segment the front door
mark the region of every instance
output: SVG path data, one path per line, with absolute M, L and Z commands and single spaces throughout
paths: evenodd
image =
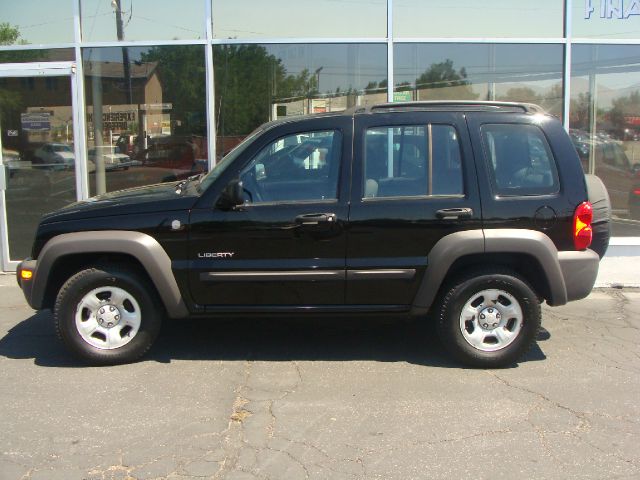
M 70 63 L 42 64 L 33 65 L 0 65 L 0 230 L 3 270 L 14 270 L 18 261 L 30 256 L 34 235 L 42 214 L 62 207 L 77 200 L 76 169 L 76 128 L 74 102 L 75 94 L 73 69 Z
M 314 118 L 290 125 L 283 124 L 262 134 L 225 172 L 225 179 L 239 178 L 244 184 L 245 204 L 232 210 L 216 207 L 215 200 L 205 195 L 191 214 L 190 247 L 190 288 L 195 303 L 213 308 L 277 306 L 281 308 L 344 305 L 346 236 L 345 227 L 348 217 L 348 199 L 352 129 L 351 119 L 347 117 Z

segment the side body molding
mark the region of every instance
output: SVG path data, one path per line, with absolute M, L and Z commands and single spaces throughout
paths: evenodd
M 111 231 L 107 230 L 70 233 L 57 236 L 48 241 L 38 257 L 36 270 L 34 274 L 30 305 L 37 309 L 42 308 L 45 292 L 51 271 L 55 263 L 64 256 L 81 253 L 124 253 L 133 256 L 142 264 L 155 286 L 170 318 L 180 318 L 187 317 L 189 313 L 181 294 L 171 268 L 171 260 L 160 244 L 152 237 L 144 233 L 129 231 Z
M 567 291 L 562 270 L 558 258 L 558 251 L 549 237 L 543 233 L 537 231 L 524 229 L 486 229 L 484 230 L 472 230 L 453 233 L 444 237 L 438 241 L 429 254 L 429 261 L 427 269 L 414 301 L 412 312 L 416 314 L 424 313 L 431 307 L 442 284 L 453 263 L 460 258 L 467 255 L 487 253 L 510 253 L 525 254 L 534 258 L 540 264 L 551 295 L 547 302 L 551 305 L 561 305 L 566 304 L 568 300 Z

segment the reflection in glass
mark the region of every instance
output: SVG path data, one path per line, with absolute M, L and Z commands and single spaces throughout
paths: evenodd
M 213 34 L 215 38 L 341 38 L 386 37 L 386 0 L 348 1 L 322 0 L 298 0 L 294 2 L 287 0 L 271 0 L 267 2 L 260 0 L 207 0 L 212 2 Z
M 257 127 L 265 122 L 288 116 L 339 111 L 355 106 L 385 102 L 387 97 L 386 46 L 379 44 L 297 44 L 275 45 L 219 45 L 213 46 L 217 119 L 217 153 L 220 158 L 229 151 Z
M 526 102 L 538 104 L 554 115 L 561 117 L 563 101 L 562 83 L 563 53 L 561 45 L 463 44 L 396 44 L 394 48 L 394 101 L 429 100 L 485 100 Z
M 636 46 L 602 45 L 575 45 L 573 49 L 570 110 L 570 133 L 586 172 L 598 175 L 605 183 L 611 199 L 614 217 L 613 232 L 614 236 L 640 236 L 640 49 Z
M 0 45 L 39 44 L 74 42 L 73 13 L 73 2 L 66 0 L 57 2 L 37 0 L 21 0 L 19 1 L 3 1 L 1 6 L 0 29 Z
M 336 199 L 341 158 L 341 135 L 338 130 L 303 132 L 280 138 L 263 148 L 240 174 L 243 185 L 245 203 L 291 202 L 313 200 L 327 200 Z
M 204 46 L 171 46 L 92 48 L 83 50 L 87 123 L 87 139 L 90 192 L 95 194 L 142 185 L 182 179 L 206 170 L 208 158 L 207 139 Z
M 5 194 L 10 260 L 19 260 L 30 256 L 30 250 L 41 215 L 76 201 L 75 176 L 74 172 L 75 164 L 70 77 L 0 77 L 0 128 L 2 132 L 2 161 L 7 183 Z
M 200 0 L 184 0 L 177 2 L 173 0 L 81 0 L 81 13 L 82 41 L 150 40 L 198 39 L 204 37 L 204 2 Z
M 543 37 L 563 37 L 563 0 L 538 0 L 534 2 L 526 2 L 510 0 L 459 0 L 453 1 L 431 0 L 393 0 L 394 37 L 418 38 L 425 37 L 439 38 L 508 37 L 528 38 Z
M 51 49 L 39 50 L 41 49 L 27 50 L 0 51 L 0 63 L 17 63 L 40 62 L 50 62 L 73 61 L 75 60 L 75 55 L 74 50 L 69 48 L 70 49 Z
M 640 37 L 640 4 L 634 0 L 574 0 L 572 4 L 572 37 L 577 37 L 599 39 L 632 39 Z

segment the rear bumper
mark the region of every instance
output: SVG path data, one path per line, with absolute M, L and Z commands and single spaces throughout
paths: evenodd
M 598 254 L 588 249 L 583 251 L 562 251 L 558 252 L 558 259 L 564 279 L 567 295 L 567 301 L 579 300 L 587 297 L 593 288 L 597 277 L 599 265 L 599 258 Z
M 22 290 L 27 302 L 32 308 L 37 310 L 41 308 L 41 305 L 35 305 L 32 300 L 32 294 L 33 286 L 36 275 L 37 260 L 28 259 L 19 263 L 16 272 L 17 282 Z M 27 280 L 22 278 L 22 270 L 29 270 L 33 272 L 32 277 Z

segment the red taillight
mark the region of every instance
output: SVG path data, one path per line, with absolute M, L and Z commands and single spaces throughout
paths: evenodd
M 574 245 L 577 250 L 583 250 L 589 247 L 592 241 L 592 230 L 591 226 L 593 215 L 592 205 L 588 202 L 582 202 L 576 209 L 574 215 L 573 227 Z
M 636 195 L 640 196 L 640 188 L 635 189 L 633 191 L 634 195 Z

